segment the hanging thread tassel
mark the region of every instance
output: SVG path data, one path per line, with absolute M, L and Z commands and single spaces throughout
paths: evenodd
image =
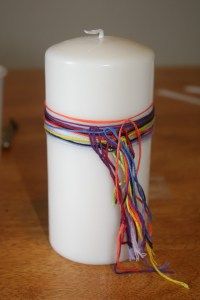
M 113 268 L 117 274 L 140 272 L 151 272 L 156 271 L 159 275 L 167 280 L 184 287 L 188 289 L 188 285 L 184 282 L 178 281 L 166 275 L 167 268 L 166 265 L 158 266 L 153 252 L 151 215 L 143 189 L 138 180 L 138 174 L 140 167 L 142 148 L 141 144 L 143 139 L 147 138 L 152 131 L 154 119 L 154 110 L 152 105 L 138 115 L 126 120 L 102 121 L 97 121 L 77 119 L 59 114 L 47 107 L 45 111 L 45 129 L 47 133 L 66 141 L 87 146 L 91 146 L 108 169 L 114 184 L 114 198 L 117 205 L 119 206 L 121 215 L 120 224 L 117 236 L 116 249 L 116 262 Z M 129 260 L 137 263 L 129 267 L 123 265 L 120 261 L 122 247 L 125 243 L 128 248 Z M 135 153 L 133 145 L 137 142 L 138 152 L 137 167 L 135 163 Z M 143 267 L 137 265 L 139 261 L 143 261 Z

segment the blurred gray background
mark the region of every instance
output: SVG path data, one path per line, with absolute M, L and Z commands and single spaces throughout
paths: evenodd
M 110 35 L 121 36 L 131 38 L 152 48 L 156 53 L 156 63 L 159 65 L 193 65 L 200 64 L 200 0 L 0 0 L 0 63 L 11 69 L 22 68 L 34 68 L 43 67 L 45 50 L 50 46 L 61 41 L 78 36 L 83 35 L 83 29 L 103 28 L 106 35 Z

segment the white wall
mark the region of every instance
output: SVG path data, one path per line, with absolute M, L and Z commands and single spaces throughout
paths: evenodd
M 0 0 L 0 63 L 10 68 L 25 68 L 42 67 L 45 49 L 51 45 L 60 41 L 81 35 L 84 28 L 90 28 L 99 27 L 104 29 L 107 35 L 117 35 L 132 38 L 153 48 L 156 53 L 157 63 L 160 65 L 181 65 L 200 64 L 200 0 Z

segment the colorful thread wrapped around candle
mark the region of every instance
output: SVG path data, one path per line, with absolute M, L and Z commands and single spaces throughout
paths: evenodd
M 108 169 L 114 184 L 114 197 L 115 201 L 120 207 L 121 216 L 119 230 L 117 236 L 116 261 L 114 268 L 116 273 L 145 272 L 149 272 L 156 271 L 159 275 L 172 282 L 182 286 L 188 289 L 188 285 L 183 282 L 175 280 L 165 274 L 166 266 L 159 267 L 156 262 L 154 256 L 152 238 L 151 214 L 146 199 L 145 194 L 138 180 L 138 172 L 140 167 L 141 157 L 141 147 L 142 139 L 147 138 L 152 132 L 154 121 L 154 108 L 152 104 L 143 111 L 133 117 L 123 120 L 108 120 L 97 121 L 80 119 L 63 115 L 54 111 L 50 108 L 46 106 L 45 113 L 45 129 L 47 133 L 62 140 L 85 146 L 91 146 Z M 129 261 L 144 261 L 144 267 L 125 267 L 120 261 L 121 248 L 125 243 L 128 247 Z M 137 166 L 135 164 L 135 153 L 133 144 L 137 142 L 139 152 Z

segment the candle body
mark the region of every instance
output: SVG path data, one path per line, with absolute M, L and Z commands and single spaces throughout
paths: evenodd
M 83 37 L 64 42 L 49 48 L 46 53 L 45 67 L 46 79 L 46 104 L 56 112 L 79 118 L 93 120 L 124 119 L 131 117 L 145 109 L 152 102 L 153 91 L 154 55 L 152 51 L 129 40 L 112 37 L 105 37 L 101 39 L 97 37 Z M 113 202 L 113 192 L 114 186 L 107 169 L 92 148 L 76 145 L 61 141 L 51 136 L 47 136 L 48 160 L 48 187 L 49 209 L 49 233 L 51 246 L 60 254 L 65 257 L 78 262 L 96 264 L 107 264 L 115 262 L 115 249 L 116 237 L 120 221 L 120 214 L 119 207 Z M 142 141 L 142 156 L 139 179 L 147 196 L 148 195 L 151 138 Z M 122 254 L 122 260 L 127 257 L 125 247 Z M 137 161 L 138 148 L 135 144 L 136 159 Z

